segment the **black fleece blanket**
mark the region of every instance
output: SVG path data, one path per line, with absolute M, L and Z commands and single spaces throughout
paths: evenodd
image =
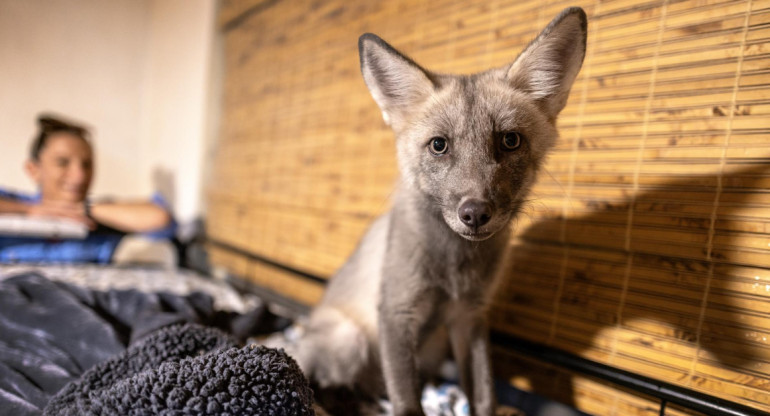
M 46 416 L 69 415 L 112 415 L 116 416 L 145 415 L 312 415 L 312 393 L 296 362 L 282 351 L 259 346 L 248 346 L 238 349 L 233 339 L 217 329 L 191 324 L 164 327 L 131 347 L 125 352 L 88 370 L 80 379 L 69 384 L 50 401 L 44 412 Z
M 93 386 L 80 378 L 89 370 L 112 359 L 126 359 L 129 347 L 156 349 L 168 347 L 157 334 L 158 329 L 181 323 L 196 323 L 220 328 L 236 337 L 210 348 L 205 343 L 192 348 L 198 358 L 205 356 L 208 361 L 180 366 L 184 356 L 171 354 L 163 360 L 147 361 L 139 372 L 121 372 L 121 376 L 128 375 L 147 378 L 148 387 L 140 391 L 152 398 L 155 393 L 154 387 L 168 388 L 168 378 L 160 373 L 155 376 L 144 374 L 145 369 L 155 371 L 163 365 L 181 367 L 179 375 L 186 374 L 195 377 L 186 366 L 197 369 L 221 368 L 239 358 L 247 361 L 253 352 L 232 348 L 237 339 L 259 332 L 271 332 L 287 324 L 269 313 L 263 306 L 243 315 L 214 310 L 211 296 L 199 292 L 184 296 L 162 293 L 145 293 L 134 290 L 114 290 L 100 292 L 49 280 L 35 272 L 0 280 L 0 415 L 39 415 L 55 394 L 71 383 L 94 390 Z M 120 384 L 116 379 L 98 386 L 107 396 L 113 391 L 105 388 Z M 163 413 L 146 409 L 135 414 Z M 218 355 L 225 345 L 230 355 Z M 106 414 L 110 412 L 97 411 L 92 414 Z M 74 414 L 84 414 L 82 407 Z M 211 414 L 223 414 L 229 412 L 217 411 Z M 289 361 L 284 358 L 274 358 L 279 361 Z M 210 410 L 218 410 L 213 403 Z M 220 395 L 218 403 L 226 398 Z M 165 414 L 189 414 L 173 412 Z

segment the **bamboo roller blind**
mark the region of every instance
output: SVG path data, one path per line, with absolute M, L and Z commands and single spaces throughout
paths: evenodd
M 627 370 L 770 411 L 770 0 L 729 1 L 723 0 L 681 1 L 608 0 L 577 3 L 589 14 L 589 39 L 585 63 L 559 122 L 561 138 L 532 193 L 535 199 L 518 222 L 511 246 L 514 261 L 490 315 L 494 328 Z M 388 209 L 388 197 L 397 178 L 393 140 L 359 74 L 356 39 L 362 32 L 373 31 L 431 70 L 465 74 L 508 63 L 569 2 L 414 0 L 351 2 L 343 0 L 313 1 L 223 1 L 220 16 L 226 63 L 221 131 L 213 176 L 208 187 L 208 234 L 214 240 L 312 274 L 328 277 L 343 263 L 372 219 Z M 592 414 L 640 415 L 657 414 L 657 406 L 648 398 L 539 364 L 507 351 L 496 350 L 495 366 L 516 384 L 567 401 Z M 311 305 L 319 299 L 324 287 L 213 244 L 211 253 L 214 263 L 267 288 Z M 687 413 L 670 408 L 667 414 Z

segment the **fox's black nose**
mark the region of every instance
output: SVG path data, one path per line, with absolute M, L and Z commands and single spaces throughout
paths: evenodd
M 481 200 L 474 199 L 470 199 L 461 204 L 458 210 L 458 214 L 461 221 L 466 225 L 473 228 L 479 228 L 490 221 L 492 213 L 492 209 L 489 203 Z

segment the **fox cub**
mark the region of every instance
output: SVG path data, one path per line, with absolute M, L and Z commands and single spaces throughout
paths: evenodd
M 366 84 L 396 137 L 397 158 L 401 176 L 391 209 L 372 225 L 349 260 L 332 279 L 321 302 L 310 315 L 306 331 L 292 352 L 307 376 L 320 387 L 347 386 L 374 396 L 387 392 L 395 415 L 423 415 L 420 403 L 422 382 L 450 352 L 458 365 L 461 387 L 468 397 L 473 415 L 493 415 L 495 404 L 486 311 L 507 250 L 511 221 L 522 207 L 540 166 L 557 138 L 556 120 L 566 101 L 585 54 L 587 20 L 582 8 L 566 8 L 508 65 L 472 75 L 445 75 L 428 71 L 372 33 L 359 38 L 360 67 Z

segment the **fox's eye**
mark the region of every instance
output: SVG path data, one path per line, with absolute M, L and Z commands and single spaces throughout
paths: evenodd
M 435 137 L 431 139 L 429 146 L 430 151 L 435 155 L 442 155 L 446 153 L 448 149 L 448 144 L 446 139 L 442 137 Z
M 517 132 L 507 132 L 503 135 L 502 142 L 502 149 L 506 151 L 512 151 L 517 149 L 520 147 L 522 140 L 522 135 Z

